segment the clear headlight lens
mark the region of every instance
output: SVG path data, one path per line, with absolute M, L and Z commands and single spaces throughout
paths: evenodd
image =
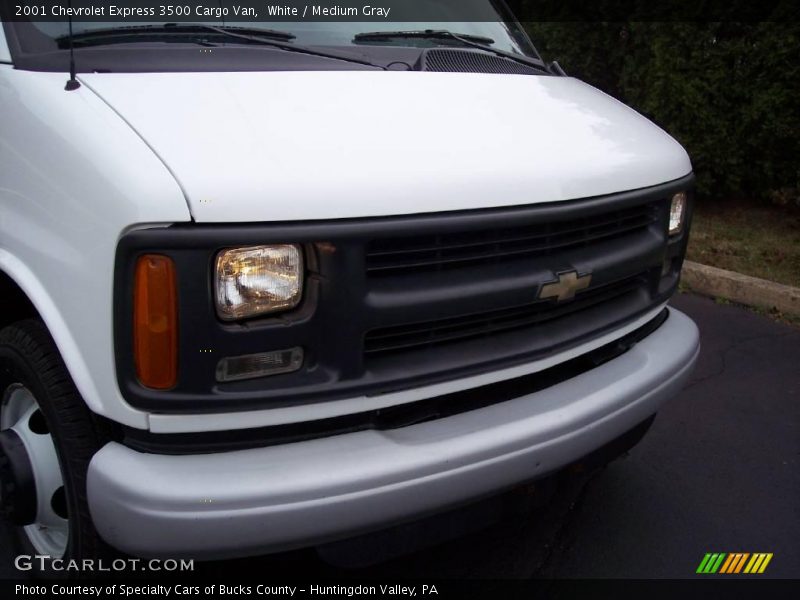
M 687 195 L 683 192 L 679 192 L 672 197 L 670 210 L 669 225 L 669 235 L 679 234 L 682 229 L 687 205 Z
M 214 282 L 217 312 L 221 319 L 231 321 L 291 309 L 298 305 L 302 296 L 304 263 L 301 247 L 294 245 L 270 245 L 249 247 L 226 250 L 217 255 Z

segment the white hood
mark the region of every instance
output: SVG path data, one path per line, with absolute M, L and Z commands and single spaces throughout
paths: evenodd
M 343 218 L 445 211 L 528 204 L 581 198 L 646 187 L 683 177 L 692 170 L 688 156 L 677 142 L 641 115 L 588 85 L 569 77 L 353 71 L 331 72 L 87 74 L 80 77 L 136 130 L 177 178 L 196 222 L 241 222 Z

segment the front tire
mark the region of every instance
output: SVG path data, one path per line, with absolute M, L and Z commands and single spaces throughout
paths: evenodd
M 0 331 L 0 462 L 0 510 L 17 528 L 22 549 L 31 553 L 69 560 L 95 559 L 107 554 L 108 548 L 99 537 L 92 524 L 87 500 L 86 479 L 89 462 L 103 442 L 92 416 L 79 394 L 48 331 L 41 321 L 32 319 L 18 322 Z

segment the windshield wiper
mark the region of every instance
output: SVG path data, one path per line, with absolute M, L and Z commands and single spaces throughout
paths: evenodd
M 197 35 L 209 33 L 250 43 L 275 47 L 288 51 L 364 65 L 384 69 L 384 67 L 363 59 L 350 55 L 313 49 L 309 47 L 290 43 L 296 36 L 292 33 L 268 29 L 192 24 L 167 23 L 163 25 L 136 26 L 99 29 L 61 36 L 55 39 L 60 44 L 71 40 L 76 46 L 90 46 L 130 42 L 133 38 L 152 37 L 168 37 L 174 35 Z M 204 37 L 200 43 L 212 45 Z
M 479 44 L 487 45 L 494 44 L 495 40 L 488 37 L 470 34 L 455 33 L 445 30 L 415 30 L 399 31 L 381 31 L 367 32 L 356 34 L 353 39 L 354 42 L 381 41 L 395 39 L 453 39 L 464 40 Z
M 476 35 L 455 33 L 448 30 L 419 30 L 415 31 L 379 31 L 356 34 L 353 38 L 353 42 L 379 41 L 406 38 L 411 39 L 452 40 L 460 42 L 464 45 L 476 48 L 523 64 L 541 69 L 545 72 L 549 72 L 544 62 L 536 58 L 520 55 L 495 48 L 491 46 L 495 41 L 490 38 Z
M 148 25 L 101 28 L 88 30 L 70 35 L 68 34 L 55 38 L 59 45 L 72 39 L 73 43 L 78 46 L 91 46 L 121 43 L 127 43 L 133 39 L 139 40 L 143 37 L 161 38 L 174 36 L 179 37 L 202 34 L 210 32 L 205 25 L 181 25 L 174 23 L 168 23 L 160 26 Z M 264 29 L 237 27 L 226 27 L 214 32 L 218 35 L 229 35 L 235 32 L 246 34 L 255 35 L 278 40 L 289 41 L 295 38 L 294 34 L 268 29 Z

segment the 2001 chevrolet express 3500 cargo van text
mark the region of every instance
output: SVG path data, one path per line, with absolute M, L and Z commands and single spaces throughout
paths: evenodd
M 134 555 L 208 558 L 244 555 L 318 544 L 398 523 L 555 472 L 644 423 L 684 384 L 698 353 L 698 330 L 688 318 L 665 305 L 677 286 L 688 235 L 693 170 L 686 152 L 668 134 L 623 104 L 543 63 L 521 28 L 500 12 L 495 23 L 281 23 L 275 28 L 149 23 L 123 29 L 103 23 L 55 23 L 5 22 L 0 39 L 0 392 L 2 399 L 0 478 L 2 510 L 37 553 L 70 558 L 94 557 L 109 546 Z M 72 42 L 76 75 L 68 75 Z

